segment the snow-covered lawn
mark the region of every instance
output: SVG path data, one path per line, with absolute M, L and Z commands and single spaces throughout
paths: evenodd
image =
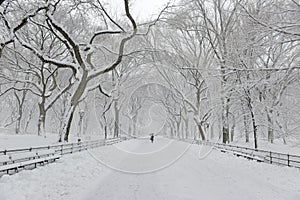
M 39 136 L 32 134 L 21 134 L 17 135 L 13 133 L 13 130 L 8 129 L 0 128 L 0 150 L 8 149 L 25 148 L 43 146 L 51 145 L 59 143 L 58 142 L 58 135 L 56 134 L 49 133 L 48 132 L 47 137 Z M 83 141 L 90 140 L 102 139 L 104 137 L 96 136 L 85 136 L 81 137 L 82 142 Z M 70 135 L 69 142 L 77 142 L 78 137 L 74 136 L 75 135 Z
M 23 171 L 12 176 L 1 176 L 0 181 L 0 200 L 71 200 L 126 200 L 146 200 L 150 199 L 179 200 L 190 199 L 197 200 L 201 199 L 210 200 L 257 200 L 300 200 L 300 169 L 281 167 L 257 162 L 235 157 L 229 154 L 225 154 L 215 150 L 211 152 L 209 148 L 161 138 L 157 138 L 153 144 L 146 140 L 130 140 L 115 145 L 102 147 L 92 150 L 62 157 L 59 161 L 30 171 Z
M 53 144 L 57 143 L 57 135 L 49 135 L 49 136 L 45 138 L 40 136 L 26 134 L 22 135 L 14 135 L 4 134 L 0 134 L 0 150 L 6 149 L 25 148 L 39 146 L 44 146 Z

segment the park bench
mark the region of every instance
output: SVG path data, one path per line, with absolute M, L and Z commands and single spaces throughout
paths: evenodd
M 110 145 L 120 142 L 121 141 L 123 141 L 118 138 L 114 138 L 107 140 L 103 141 L 103 146 L 105 144 L 106 145 Z
M 42 150 L 40 151 L 35 151 L 16 153 L 14 154 L 0 155 L 0 172 L 6 172 L 8 175 L 11 170 L 13 170 L 16 172 L 20 169 L 24 169 L 25 167 L 30 166 L 36 168 L 38 163 L 40 165 L 46 163 L 44 162 L 48 163 L 55 160 L 60 158 L 60 155 L 56 155 L 55 150 Z
M 248 153 L 244 152 L 231 150 L 223 148 L 219 148 L 220 151 L 224 153 L 231 153 L 236 156 L 239 157 L 240 157 L 240 156 L 248 159 L 249 160 L 254 160 L 258 162 L 264 162 L 264 158 L 261 158 L 253 154 L 253 151 L 252 153 Z
M 0 161 L 1 165 L 5 165 L 10 161 L 10 157 L 7 155 L 1 155 L 0 157 Z

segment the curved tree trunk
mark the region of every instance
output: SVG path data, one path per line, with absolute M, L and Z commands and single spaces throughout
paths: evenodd
M 74 116 L 74 112 L 76 108 L 74 107 L 73 107 L 70 112 L 70 116 L 69 117 L 66 125 L 65 126 L 66 131 L 65 129 L 64 141 L 67 142 L 68 142 L 69 138 L 69 135 L 71 127 L 72 121 Z
M 66 141 L 67 143 L 69 136 L 71 127 L 73 118 L 74 117 L 74 113 L 80 101 L 80 99 L 83 95 L 85 91 L 88 81 L 88 72 L 86 71 L 84 71 L 82 75 L 82 76 L 81 80 L 72 96 L 71 100 L 69 117 L 66 120 L 65 127 L 64 131 L 65 129 L 64 141 Z

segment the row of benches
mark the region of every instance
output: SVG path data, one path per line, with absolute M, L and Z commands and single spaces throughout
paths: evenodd
M 41 165 L 54 161 L 60 158 L 60 155 L 55 152 L 55 150 L 43 150 L 39 151 L 35 151 L 25 152 L 16 153 L 12 154 L 0 155 L 0 173 L 6 172 L 8 175 L 12 169 L 15 173 L 16 172 L 20 169 L 24 169 L 26 167 L 32 167 L 36 168 L 38 164 Z
M 89 148 L 93 148 L 105 145 L 111 145 L 119 142 L 127 138 L 111 138 L 111 139 L 95 141 L 87 142 L 81 142 L 64 145 L 53 146 L 51 150 L 49 146 L 48 149 L 42 150 L 34 149 L 27 149 L 15 151 L 5 152 L 7 151 L 2 151 L 3 154 L 0 154 L 0 177 L 4 173 L 10 174 L 10 172 L 18 172 L 19 169 L 23 169 L 27 167 L 36 168 L 38 164 L 41 165 L 54 161 L 60 158 L 62 155 L 80 151 Z
M 217 150 L 218 148 L 221 152 L 226 153 L 231 153 L 236 156 L 239 157 L 243 157 L 248 159 L 249 160 L 254 160 L 258 162 L 264 162 L 265 159 L 261 157 L 256 155 L 252 152 L 248 152 L 236 151 L 228 149 L 223 148 L 219 148 L 218 146 Z

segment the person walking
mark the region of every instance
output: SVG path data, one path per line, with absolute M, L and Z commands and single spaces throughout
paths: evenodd
M 153 143 L 154 141 L 154 134 L 152 133 L 150 137 L 151 142 Z

